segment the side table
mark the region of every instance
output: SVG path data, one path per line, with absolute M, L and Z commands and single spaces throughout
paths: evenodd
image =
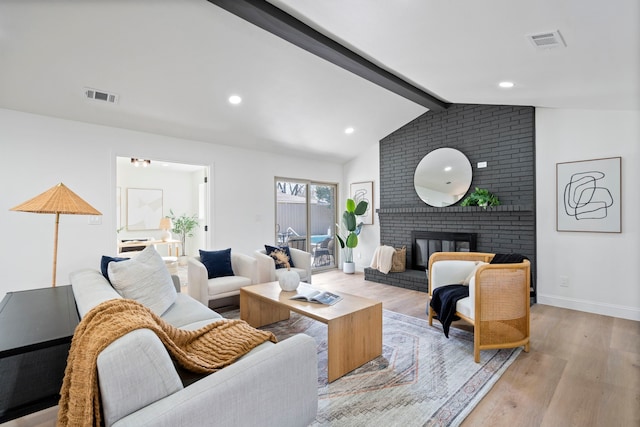
M 71 285 L 23 291 L 9 292 L 0 303 L 0 379 L 0 423 L 56 405 L 59 400 L 59 393 L 64 375 L 67 357 L 74 331 L 79 322 L 79 318 Z

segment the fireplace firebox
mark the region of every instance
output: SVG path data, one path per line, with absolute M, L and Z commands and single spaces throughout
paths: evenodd
M 423 271 L 427 270 L 429 258 L 433 252 L 471 252 L 476 250 L 477 233 L 441 232 L 419 231 L 412 231 L 412 263 L 411 268 L 414 270 L 419 270 Z

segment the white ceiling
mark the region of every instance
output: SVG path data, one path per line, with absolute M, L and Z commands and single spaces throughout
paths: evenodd
M 0 107 L 9 109 L 196 140 L 345 162 L 427 110 L 316 57 L 203 0 L 132 0 L 128 1 L 74 0 L 0 0 Z M 565 108 L 640 110 L 640 3 L 636 0 L 535 0 L 446 1 L 438 0 L 271 0 L 273 4 L 395 74 L 449 102 L 524 105 Z M 526 40 L 525 35 L 556 30 L 561 32 L 568 47 L 539 51 Z M 119 94 L 119 104 L 113 105 L 84 99 L 84 86 Z M 244 103 L 234 107 L 226 101 L 230 94 L 241 94 Z M 510 79 L 516 86 L 510 90 L 498 89 L 497 82 Z M 356 129 L 350 136 L 343 132 L 349 125 Z

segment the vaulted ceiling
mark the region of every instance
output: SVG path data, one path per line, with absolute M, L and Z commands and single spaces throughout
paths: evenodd
M 74 0 L 1 0 L 0 5 L 0 107 L 86 122 L 209 142 L 345 162 L 427 110 L 425 106 L 385 89 L 290 43 L 205 0 L 132 0 L 128 1 Z M 273 0 L 269 3 L 390 73 L 447 103 L 507 104 L 559 108 L 640 110 L 640 3 L 636 0 L 614 0 L 604 3 L 596 0 L 476 1 L 405 0 L 389 1 L 353 0 Z M 548 49 L 537 49 L 525 36 L 559 30 L 565 46 Z M 85 87 L 118 94 L 117 104 L 86 99 Z M 244 102 L 232 106 L 227 99 L 236 93 Z M 501 80 L 515 83 L 509 90 L 497 87 Z M 350 126 L 355 130 L 350 135 L 343 132 Z

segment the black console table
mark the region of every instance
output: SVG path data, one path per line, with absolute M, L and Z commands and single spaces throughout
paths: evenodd
M 0 423 L 56 405 L 59 400 L 59 395 L 71 341 L 79 319 L 71 286 L 61 286 L 24 291 L 9 292 L 0 303 L 0 379 Z

